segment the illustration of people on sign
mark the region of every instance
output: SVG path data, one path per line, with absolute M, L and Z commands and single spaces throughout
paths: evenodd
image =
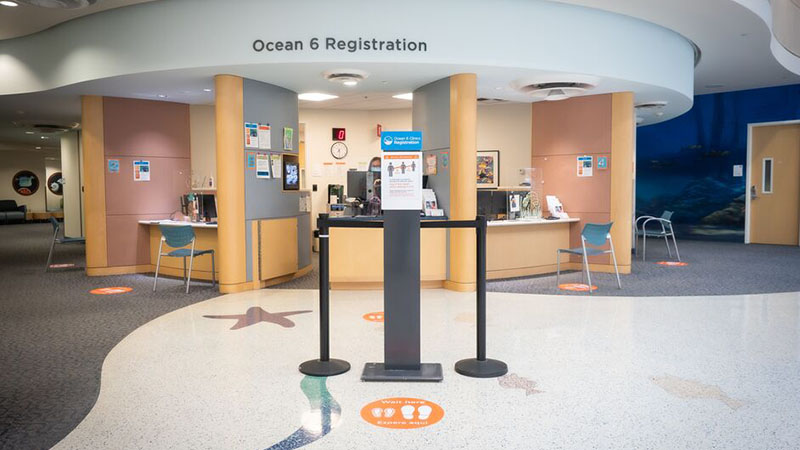
M 393 176 L 393 172 L 395 168 L 391 162 L 390 162 L 387 168 L 389 177 L 391 177 Z
M 407 166 L 406 165 L 404 161 L 401 164 L 400 168 L 401 170 L 401 174 L 405 174 Z
M 411 171 L 414 172 L 416 170 L 416 166 L 415 161 L 412 161 L 411 167 Z

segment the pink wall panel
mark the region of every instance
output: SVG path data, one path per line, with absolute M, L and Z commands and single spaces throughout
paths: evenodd
M 532 116 L 532 144 L 535 155 L 539 156 L 563 154 L 583 154 L 610 153 L 611 143 L 611 94 L 580 97 L 562 101 L 533 103 Z
M 106 159 L 118 159 L 120 163 L 120 173 L 106 173 L 106 215 L 135 214 L 170 214 L 180 208 L 179 196 L 188 193 L 190 189 L 191 164 L 189 159 L 182 158 L 130 157 L 120 157 Z M 151 175 L 151 181 L 133 181 L 133 161 L 140 159 L 150 161 Z
M 570 216 L 582 219 L 580 223 L 571 225 L 571 247 L 580 247 L 580 231 L 585 223 L 605 223 L 610 219 L 611 178 L 610 167 L 613 162 L 610 157 L 611 145 L 611 94 L 592 96 L 580 97 L 558 102 L 537 102 L 532 105 L 532 167 L 542 168 L 543 194 L 558 196 Z M 594 155 L 593 177 L 577 177 L 577 159 L 579 155 Z M 597 156 L 609 156 L 609 169 L 597 169 Z M 606 263 L 610 261 L 607 256 L 589 258 L 592 263 Z
M 104 111 L 104 143 L 106 156 L 150 156 L 190 158 L 189 104 L 132 99 L 105 97 L 103 105 Z
M 139 225 L 138 220 L 164 219 L 180 208 L 179 196 L 190 191 L 191 164 L 189 112 L 189 105 L 177 103 L 106 97 L 104 101 L 104 144 L 106 160 L 117 159 L 120 163 L 120 173 L 108 173 L 106 164 L 106 209 L 108 261 L 109 266 L 121 266 L 149 264 L 149 227 Z M 133 180 L 133 160 L 148 160 L 151 165 L 151 180 L 146 182 Z
M 138 220 L 155 220 L 168 218 L 162 215 L 119 215 L 115 216 L 107 216 L 108 242 L 108 266 L 130 266 L 150 263 L 149 236 L 150 226 L 138 224 Z
M 576 212 L 601 212 L 608 213 L 610 209 L 610 170 L 599 170 L 595 167 L 593 177 L 578 177 L 576 155 L 557 155 L 544 157 L 534 156 L 531 167 L 542 168 L 544 184 L 542 185 L 544 195 L 557 195 L 568 213 Z

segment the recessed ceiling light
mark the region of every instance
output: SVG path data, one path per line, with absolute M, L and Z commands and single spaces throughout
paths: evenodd
M 40 138 L 44 140 L 49 139 L 49 137 L 47 136 L 41 136 Z
M 32 131 L 25 131 L 25 134 L 29 135 L 33 135 L 35 133 Z
M 495 90 L 501 90 L 504 88 L 500 87 L 495 87 Z
M 213 90 L 209 88 L 204 88 L 203 91 L 206 92 L 210 92 Z
M 37 146 L 36 145 L 35 149 L 39 150 L 43 148 L 41 146 Z
M 167 95 L 163 94 L 158 94 L 157 97 L 162 98 L 167 98 Z
M 311 92 L 313 93 L 302 93 L 298 95 L 298 99 L 308 101 L 316 101 L 314 102 L 329 100 L 334 99 L 339 97 L 335 95 L 326 94 L 322 93 L 317 93 Z
M 16 2 L 8 0 L 2 0 L 4 1 L 0 1 L 0 5 L 10 7 L 17 7 L 18 5 Z
M 394 95 L 393 98 L 405 100 L 413 100 L 413 93 L 406 93 L 402 94 Z
M 359 83 L 357 81 L 353 80 L 346 80 L 348 81 L 344 81 L 342 84 L 349 87 L 355 86 Z

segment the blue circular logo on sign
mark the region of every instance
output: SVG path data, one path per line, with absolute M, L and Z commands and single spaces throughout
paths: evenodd
M 384 143 L 384 145 L 388 146 L 392 145 L 393 141 L 393 138 L 390 136 L 385 136 L 383 141 Z

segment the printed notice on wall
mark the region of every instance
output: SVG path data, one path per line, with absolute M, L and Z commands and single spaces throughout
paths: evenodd
M 134 177 L 134 181 L 150 181 L 150 162 L 141 160 L 139 161 L 133 161 Z
M 277 154 L 271 154 L 270 157 L 271 162 L 272 178 L 282 178 L 281 155 Z
M 577 156 L 577 177 L 593 177 L 593 157 L 589 155 L 587 156 Z
M 269 154 L 265 153 L 258 153 L 256 156 L 256 177 L 262 179 L 266 179 L 270 178 L 270 168 L 271 164 Z
M 743 175 L 743 165 L 734 165 L 733 168 L 733 177 L 742 177 Z
M 381 187 L 382 191 L 382 209 L 387 210 L 420 210 L 422 206 L 422 152 L 383 152 L 381 157 L 382 167 Z
M 244 126 L 245 140 L 245 148 L 259 148 L 258 129 L 258 123 L 245 122 Z
M 269 124 L 258 124 L 258 145 L 259 149 L 271 149 L 271 128 Z

